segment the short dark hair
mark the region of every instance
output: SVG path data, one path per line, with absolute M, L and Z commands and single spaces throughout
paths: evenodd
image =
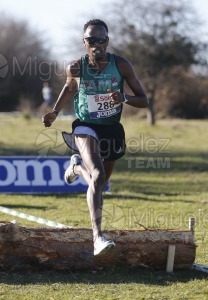
M 84 26 L 83 28 L 84 34 L 85 32 L 88 27 L 88 26 L 95 25 L 99 25 L 104 26 L 107 32 L 108 32 L 108 27 L 105 22 L 99 19 L 91 19 L 93 20 L 89 20 Z

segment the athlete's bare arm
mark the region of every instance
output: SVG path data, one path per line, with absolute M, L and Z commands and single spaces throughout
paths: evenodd
M 45 127 L 50 127 L 55 120 L 57 116 L 57 113 L 61 111 L 61 109 L 65 106 L 68 101 L 72 100 L 74 96 L 78 89 L 80 70 L 80 60 L 78 60 L 68 65 L 66 69 L 67 80 L 53 108 L 53 111 L 46 114 L 42 117 L 42 121 Z
M 119 56 L 115 56 L 117 64 L 117 65 L 122 76 L 132 91 L 134 95 L 135 96 L 127 95 L 126 97 L 128 100 L 127 104 L 139 108 L 144 108 L 148 106 L 148 100 L 146 96 L 145 92 L 139 80 L 136 76 L 135 72 L 132 66 L 129 61 L 124 58 Z M 121 101 L 116 102 L 116 100 L 113 102 L 117 103 Z

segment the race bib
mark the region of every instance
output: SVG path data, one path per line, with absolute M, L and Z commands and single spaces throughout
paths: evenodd
M 112 116 L 113 115 L 118 114 L 121 110 L 121 103 L 115 104 L 113 104 L 109 94 L 98 94 L 96 95 L 87 95 L 87 99 L 88 107 L 89 114 L 91 119 L 107 118 Z

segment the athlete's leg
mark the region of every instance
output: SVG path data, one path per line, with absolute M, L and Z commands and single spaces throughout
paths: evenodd
M 75 174 L 81 175 L 84 179 L 88 185 L 90 184 L 91 176 L 87 170 L 84 165 L 76 165 L 74 169 Z M 105 184 L 110 177 L 114 168 L 115 164 L 116 161 L 104 161 L 103 164 L 105 172 Z
M 83 177 L 87 184 L 90 185 L 91 177 L 90 173 L 89 173 L 84 164 L 84 160 L 83 163 L 79 165 L 75 165 L 73 171 L 74 169 L 74 173 Z
M 111 175 L 114 168 L 115 164 L 116 161 L 104 161 L 103 163 L 106 177 L 105 178 L 105 182 L 109 179 Z
M 75 142 L 84 163 L 84 167 L 76 166 L 75 173 L 83 176 L 89 185 L 87 193 L 87 201 L 90 213 L 91 220 L 92 224 L 93 234 L 94 241 L 97 237 L 102 235 L 101 226 L 103 201 L 102 196 L 103 187 L 105 182 L 105 172 L 102 160 L 100 156 L 100 152 L 98 143 L 96 139 L 90 136 L 84 135 L 75 135 Z

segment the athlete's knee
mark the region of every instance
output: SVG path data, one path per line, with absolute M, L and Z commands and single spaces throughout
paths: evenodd
M 91 180 L 93 181 L 95 185 L 103 185 L 105 184 L 106 176 L 105 171 L 101 169 L 95 168 L 91 174 Z

